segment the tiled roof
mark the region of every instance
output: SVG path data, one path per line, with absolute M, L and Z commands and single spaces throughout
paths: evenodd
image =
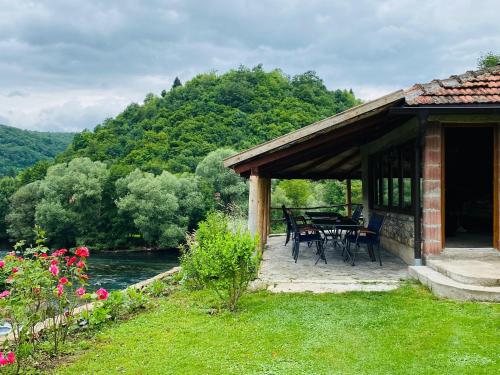
M 471 71 L 461 75 L 454 75 L 447 79 L 437 80 L 424 84 L 417 84 L 405 91 L 405 99 L 407 104 L 411 106 L 424 105 L 449 104 L 484 104 L 500 103 L 500 64 L 495 67 L 489 68 L 477 71 Z

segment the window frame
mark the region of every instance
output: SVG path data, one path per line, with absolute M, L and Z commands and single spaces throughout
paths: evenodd
M 404 155 L 413 155 L 413 152 L 407 152 L 414 149 L 414 140 L 413 140 L 394 146 L 386 148 L 369 156 L 369 207 L 376 210 L 408 214 L 412 213 L 414 209 L 413 193 L 415 188 L 414 183 L 415 160 L 411 157 L 408 161 L 410 165 L 411 191 L 410 189 L 411 205 L 405 207 L 404 190 L 403 160 Z M 383 194 L 384 178 L 388 178 L 388 200 L 387 205 L 383 205 Z M 397 180 L 397 200 L 398 204 L 394 206 L 394 183 L 396 178 Z M 388 170 L 388 177 L 384 177 L 384 169 Z M 382 165 L 384 160 L 386 160 L 386 166 Z M 393 160 L 396 154 L 397 161 Z M 395 176 L 394 173 L 395 169 L 397 171 Z

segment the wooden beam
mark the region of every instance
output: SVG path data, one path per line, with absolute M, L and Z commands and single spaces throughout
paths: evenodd
M 352 142 L 358 137 L 370 138 L 372 134 L 366 132 L 366 129 L 376 127 L 382 125 L 381 119 L 386 117 L 383 112 L 378 111 L 368 118 L 356 119 L 360 121 L 367 120 L 354 126 L 344 126 L 339 128 L 331 129 L 327 132 L 324 131 L 313 134 L 300 142 L 290 142 L 280 147 L 262 154 L 257 158 L 236 164 L 230 164 L 226 158 L 225 165 L 234 169 L 236 173 L 240 174 L 255 167 L 264 167 L 266 164 L 273 163 L 280 159 L 286 159 L 301 152 L 305 152 L 313 154 L 317 156 L 321 155 L 324 151 L 317 153 L 320 146 L 327 145 L 329 151 L 332 147 L 331 142 L 338 141 L 347 142 L 342 137 L 349 135 L 355 135 L 349 140 Z M 386 131 L 385 126 L 382 132 Z M 383 125 L 388 125 L 384 121 Z M 378 135 L 378 132 L 373 133 Z M 351 148 L 354 145 L 350 144 Z
M 328 168 L 326 169 L 332 170 L 338 167 L 343 165 L 359 156 L 359 148 L 356 148 L 354 152 L 344 157 L 336 162 L 332 165 L 328 166 Z M 322 170 L 320 167 L 319 170 Z
M 261 251 L 267 242 L 267 237 L 269 233 L 270 219 L 270 194 L 271 182 L 269 178 L 266 178 L 256 174 L 250 174 L 248 220 L 248 229 L 252 235 L 258 235 L 260 240 L 260 249 Z

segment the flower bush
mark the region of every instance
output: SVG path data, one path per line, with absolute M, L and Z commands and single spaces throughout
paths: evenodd
M 200 224 L 194 235 L 188 235 L 186 245 L 180 249 L 184 252 L 181 258 L 181 264 L 187 284 L 193 286 L 199 286 L 208 288 L 214 291 L 230 311 L 234 311 L 240 298 L 245 291 L 250 281 L 255 278 L 259 261 L 257 253 L 258 237 L 252 237 L 248 231 L 244 230 L 239 226 L 232 228 L 230 218 L 222 212 L 214 212 L 209 214 L 206 220 Z
M 20 358 L 25 357 L 36 351 L 41 334 L 40 323 L 44 325 L 44 334 L 50 341 L 52 354 L 57 354 L 67 338 L 68 332 L 76 324 L 75 313 L 77 307 L 94 298 L 101 301 L 108 299 L 108 292 L 101 288 L 94 294 L 87 293 L 88 279 L 86 262 L 91 252 L 85 247 L 79 247 L 73 252 L 66 249 L 61 249 L 51 252 L 39 242 L 35 248 L 29 248 L 22 251 L 24 256 L 20 256 L 15 252 L 8 253 L 0 263 L 0 318 L 11 326 L 11 343 L 5 339 L 4 347 L 8 346 L 15 351 L 10 352 L 5 356 L 0 354 L 0 366 L 14 363 L 16 352 Z M 23 243 L 14 248 L 19 250 Z

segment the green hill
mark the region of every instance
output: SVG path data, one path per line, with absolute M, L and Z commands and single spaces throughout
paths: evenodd
M 242 67 L 220 75 L 212 73 L 198 75 L 183 86 L 177 85 L 159 96 L 148 94 L 142 104 L 131 104 L 119 115 L 96 126 L 94 130 L 77 133 L 68 148 L 54 158 L 57 164 L 47 171 L 48 163 L 39 163 L 19 174 L 18 178 L 0 180 L 0 238 L 32 240 L 34 223 L 42 226 L 51 245 L 68 246 L 83 244 L 104 248 L 155 247 L 172 247 L 184 239 L 186 230 L 192 230 L 210 209 L 223 206 L 243 209 L 247 202 L 245 182 L 221 166 L 221 159 L 233 152 L 273 138 L 349 108 L 360 103 L 351 90 L 328 90 L 316 73 L 310 72 L 290 77 L 277 70 L 267 72 L 258 66 L 252 69 Z M 331 202 L 339 186 L 314 186 L 305 181 L 299 188 L 303 196 Z M 276 195 L 286 202 L 296 202 L 293 192 L 298 187 L 284 184 Z
M 63 133 L 41 132 L 25 130 L 0 124 L 0 177 L 5 176 L 14 176 L 21 170 L 31 166 L 40 160 L 44 160 L 52 158 L 64 150 L 72 140 L 75 134 L 71 133 Z
M 227 147 L 240 150 L 273 138 L 339 112 L 360 103 L 351 90 L 328 90 L 318 76 L 312 72 L 290 77 L 277 70 L 266 72 L 259 66 L 252 69 L 242 67 L 221 75 L 211 73 L 198 75 L 183 86 L 176 87 L 158 97 L 149 93 L 142 105 L 132 104 L 114 119 L 109 119 L 94 129 L 77 134 L 69 148 L 58 160 L 65 161 L 78 156 L 86 156 L 94 160 L 108 161 L 157 173 L 164 169 L 174 172 L 193 172 L 201 159 L 211 151 L 221 147 Z

